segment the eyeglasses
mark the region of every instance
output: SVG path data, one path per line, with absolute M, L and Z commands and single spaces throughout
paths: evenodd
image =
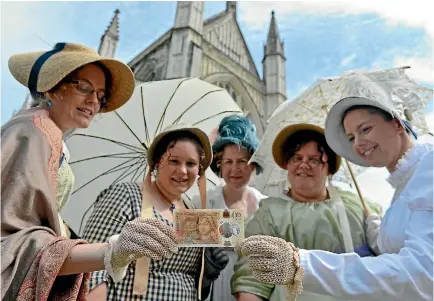
M 96 91 L 90 83 L 84 80 L 68 80 L 64 82 L 74 84 L 77 90 L 81 95 L 85 96 L 89 96 L 93 94 L 95 92 L 97 96 L 98 101 L 99 101 L 102 108 L 106 106 L 107 102 L 107 99 L 104 91 Z
M 315 168 L 321 166 L 327 162 L 322 162 L 319 158 L 315 157 L 309 157 L 306 162 L 311 168 Z M 292 157 L 287 161 L 292 165 L 300 165 L 303 161 L 304 163 L 303 157 L 297 155 Z

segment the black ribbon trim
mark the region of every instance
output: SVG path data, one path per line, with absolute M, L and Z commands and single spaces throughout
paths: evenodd
M 37 91 L 37 84 L 39 73 L 44 63 L 53 55 L 63 50 L 66 44 L 67 43 L 58 43 L 54 46 L 53 50 L 47 52 L 43 54 L 37 59 L 32 67 L 29 77 L 28 83 L 28 87 L 32 95 L 34 95 Z

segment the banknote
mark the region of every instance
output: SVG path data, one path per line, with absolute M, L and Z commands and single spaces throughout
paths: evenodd
M 181 240 L 179 246 L 184 247 L 234 247 L 240 241 L 244 239 L 244 218 L 241 210 L 231 209 L 224 210 L 210 209 L 174 209 L 174 226 L 178 236 Z

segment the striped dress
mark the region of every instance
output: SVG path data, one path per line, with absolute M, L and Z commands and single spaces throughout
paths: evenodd
M 135 262 L 131 263 L 125 277 L 122 281 L 115 284 L 105 270 L 92 273 L 90 287 L 92 289 L 102 282 L 106 282 L 108 286 L 107 301 L 126 301 L 130 300 L 151 301 L 157 300 L 174 301 L 197 301 L 197 292 L 194 279 L 201 255 L 201 248 L 180 248 L 178 253 L 169 259 L 158 261 L 151 260 L 150 265 L 147 295 L 143 296 L 133 295 L 133 288 L 135 269 Z M 98 196 L 92 215 L 86 225 L 83 238 L 90 243 L 107 242 L 110 236 L 120 233 L 126 223 L 140 216 L 142 197 L 141 188 L 138 183 L 121 183 L 108 188 Z M 170 226 L 174 225 L 163 217 L 154 209 L 154 217 L 164 222 Z

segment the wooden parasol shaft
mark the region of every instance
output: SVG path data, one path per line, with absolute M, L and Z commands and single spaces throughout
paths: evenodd
M 364 212 L 365 216 L 369 216 L 371 213 L 363 197 L 359 188 L 358 184 L 348 160 L 345 159 L 346 164 L 351 176 L 356 188 L 357 192 L 362 203 L 363 209 L 364 207 Z
M 205 173 L 203 174 L 202 174 L 198 180 L 198 185 L 200 197 L 201 201 L 202 209 L 206 209 L 207 208 L 206 187 L 206 177 Z M 201 270 L 199 279 L 198 288 L 198 299 L 202 301 L 202 284 L 204 275 L 205 259 L 205 248 L 202 248 L 202 249 Z
M 356 179 L 354 175 L 353 171 L 348 161 L 349 160 L 347 160 L 343 158 L 346 163 L 348 169 L 350 173 L 352 179 L 355 185 L 357 192 L 362 203 L 362 205 L 364 209 L 364 214 L 365 216 L 369 216 L 371 213 L 362 195 Z M 323 106 L 323 108 L 327 115 L 329 112 L 327 106 Z

